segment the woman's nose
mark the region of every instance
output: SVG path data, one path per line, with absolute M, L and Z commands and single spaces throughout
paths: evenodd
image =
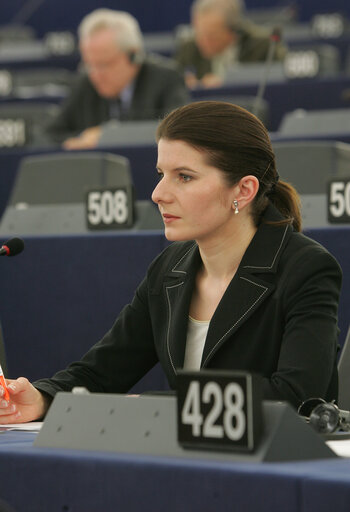
M 163 177 L 158 183 L 154 189 L 151 197 L 153 202 L 157 203 L 162 202 L 166 202 L 170 200 L 170 195 L 168 187 L 165 179 Z

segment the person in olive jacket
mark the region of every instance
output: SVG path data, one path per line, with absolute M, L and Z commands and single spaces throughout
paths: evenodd
M 246 63 L 261 62 L 267 59 L 269 48 L 273 43 L 272 54 L 272 59 L 278 61 L 283 60 L 287 50 L 286 46 L 279 40 L 271 40 L 273 29 L 258 26 L 244 17 L 243 12 L 243 5 L 241 0 L 195 0 L 191 8 L 192 18 L 191 28 L 185 27 L 178 30 L 175 57 L 180 71 L 184 74 L 186 83 L 190 89 L 198 86 L 207 87 L 215 87 L 220 85 L 224 82 L 226 73 L 230 69 L 234 70 L 237 63 Z

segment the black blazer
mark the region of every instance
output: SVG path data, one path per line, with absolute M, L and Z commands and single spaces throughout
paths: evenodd
M 171 60 L 152 55 L 144 61 L 136 78 L 134 90 L 129 110 L 123 115 L 121 120 L 144 120 L 160 118 L 175 108 L 189 102 L 190 97 L 182 77 Z M 99 95 L 85 73 L 78 77 L 75 85 L 63 104 L 59 114 L 49 127 L 48 131 L 53 140 L 60 141 L 70 136 L 78 134 L 86 128 L 99 125 L 111 119 L 110 114 L 110 102 Z
M 263 398 L 287 400 L 295 406 L 309 397 L 322 397 L 328 401 L 337 398 L 337 309 L 341 284 L 341 270 L 337 262 L 321 245 L 299 233 L 294 232 L 290 226 L 269 224 L 264 221 L 281 218 L 274 207 L 269 206 L 262 222 L 248 248 L 235 275 L 227 289 L 212 318 L 207 335 L 201 366 L 205 368 L 244 370 L 259 373 L 263 378 Z M 152 263 L 131 304 L 124 308 L 110 331 L 78 362 L 51 378 L 34 383 L 38 388 L 52 395 L 59 390 L 69 390 L 76 385 L 84 386 L 94 392 L 123 392 L 128 390 L 159 360 L 171 387 L 176 388 L 176 372 L 183 367 L 189 309 L 196 273 L 201 262 L 196 242 L 174 242 Z

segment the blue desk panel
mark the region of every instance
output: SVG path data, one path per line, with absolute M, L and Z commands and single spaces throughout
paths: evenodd
M 188 511 L 212 512 L 216 510 L 222 512 L 256 512 L 306 512 L 310 511 L 327 512 L 334 509 L 338 512 L 348 512 L 350 489 L 350 460 L 335 459 L 287 463 L 242 463 L 131 455 L 125 454 L 39 448 L 31 446 L 36 434 L 9 432 L 0 435 L 0 496 L 19 512 L 60 512 L 64 511 L 105 512 L 125 511 L 130 512 L 166 510 L 170 512 Z
M 143 278 L 150 263 L 161 251 L 166 243 L 162 232 L 145 232 L 141 234 L 130 234 L 41 237 L 25 238 L 25 251 L 15 258 L 6 258 L 1 260 L 0 273 L 2 285 L 6 298 L 2 302 L 0 313 L 7 353 L 9 376 L 16 377 L 22 374 L 32 380 L 52 374 L 83 355 L 112 325 L 123 306 L 131 300 L 136 288 Z

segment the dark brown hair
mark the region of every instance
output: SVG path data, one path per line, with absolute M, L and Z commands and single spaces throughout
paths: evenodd
M 301 231 L 301 223 L 300 200 L 295 188 L 290 184 L 279 180 L 276 168 L 275 157 L 267 130 L 258 118 L 243 108 L 229 103 L 217 101 L 200 101 L 188 104 L 173 111 L 162 120 L 158 127 L 156 137 L 158 142 L 160 138 L 172 140 L 180 140 L 187 143 L 203 152 L 207 157 L 207 162 L 222 171 L 230 185 L 237 183 L 241 178 L 247 175 L 255 175 L 259 181 L 259 190 L 252 204 L 252 215 L 256 226 L 260 223 L 261 217 L 270 200 L 281 213 L 285 220 L 277 224 L 291 223 L 297 231 Z

